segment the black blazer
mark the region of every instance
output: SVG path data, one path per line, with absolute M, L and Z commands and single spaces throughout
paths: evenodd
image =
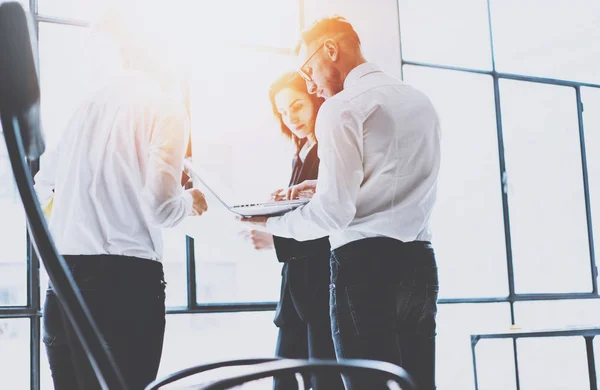
M 330 252 L 330 246 L 328 237 L 302 242 L 287 238 L 278 237 L 274 237 L 274 244 L 278 260 L 281 262 L 285 262 L 295 258 L 300 258 L 322 253 L 325 251 Z M 319 163 L 318 152 L 318 143 L 308 153 L 303 164 L 298 156 L 295 156 L 292 163 L 292 173 L 289 186 L 299 184 L 306 180 L 313 180 L 318 178 Z
M 330 246 L 328 237 L 303 242 L 275 236 L 274 243 L 278 261 L 283 262 L 281 292 L 280 300 L 278 304 L 274 321 L 276 325 L 282 328 L 295 326 L 300 321 L 307 323 L 329 323 L 329 268 Z M 306 180 L 318 179 L 319 163 L 317 145 L 315 145 L 307 155 L 303 164 L 297 155 L 293 161 L 293 168 L 290 185 L 298 184 Z

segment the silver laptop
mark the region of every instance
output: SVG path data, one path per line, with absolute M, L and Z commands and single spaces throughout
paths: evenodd
M 197 171 L 189 160 L 185 160 L 184 164 L 184 168 L 190 177 L 193 177 L 200 181 L 215 197 L 222 204 L 230 211 L 241 216 L 247 217 L 256 216 L 272 216 L 281 215 L 293 210 L 309 202 L 310 199 L 304 199 L 281 201 L 276 201 L 263 203 L 259 203 L 239 205 L 231 205 L 221 199 L 217 193 L 202 179 Z

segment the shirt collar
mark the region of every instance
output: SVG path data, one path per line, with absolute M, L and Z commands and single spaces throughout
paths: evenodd
M 346 77 L 344 81 L 344 89 L 358 82 L 359 79 L 370 73 L 381 71 L 376 64 L 368 62 L 359 65 L 350 71 Z

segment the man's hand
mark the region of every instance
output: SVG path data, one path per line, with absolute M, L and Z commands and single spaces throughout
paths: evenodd
M 255 227 L 260 228 L 265 228 L 268 217 L 262 216 L 257 216 L 253 217 L 237 217 L 237 220 Z
M 204 194 L 200 190 L 196 188 L 186 190 L 192 195 L 193 201 L 193 207 L 191 215 L 195 216 L 199 216 L 206 212 L 208 207 Z
M 271 234 L 257 230 L 252 229 L 244 233 L 246 239 L 250 240 L 256 250 L 266 250 L 274 248 L 273 236 Z
M 317 180 L 306 180 L 301 183 L 290 187 L 284 190 L 286 195 L 286 199 L 291 200 L 303 198 L 312 198 L 316 191 Z

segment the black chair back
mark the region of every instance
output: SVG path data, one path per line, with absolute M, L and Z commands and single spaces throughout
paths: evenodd
M 208 371 L 226 367 L 243 366 L 254 365 L 279 360 L 278 358 L 249 358 L 245 359 L 241 359 L 222 361 L 195 366 L 178 371 L 163 378 L 155 380 L 146 387 L 145 390 L 158 390 L 162 387 L 182 379 Z
M 351 375 L 367 375 L 381 378 L 382 384 L 386 384 L 390 390 L 416 390 L 416 386 L 407 372 L 403 369 L 390 363 L 370 360 L 350 359 L 338 361 L 322 360 L 298 360 L 286 359 L 258 365 L 247 373 L 234 375 L 211 383 L 190 388 L 198 390 L 226 390 L 255 380 L 282 375 L 289 374 L 336 373 Z

